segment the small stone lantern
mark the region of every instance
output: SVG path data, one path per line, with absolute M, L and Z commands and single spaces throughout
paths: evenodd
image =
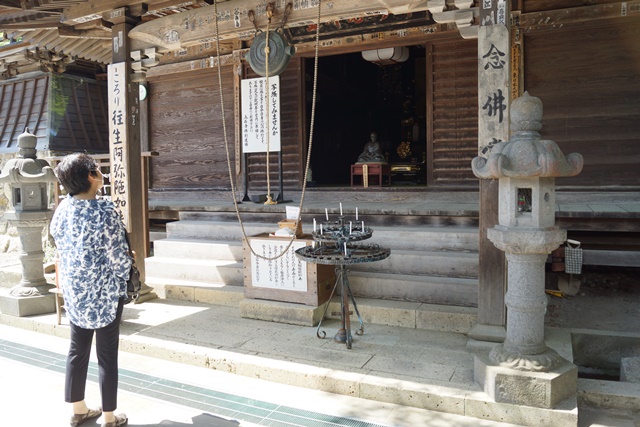
M 473 173 L 480 178 L 499 179 L 499 224 L 487 230 L 487 237 L 498 248 L 506 252 L 508 267 L 508 290 L 505 297 L 507 309 L 506 337 L 504 343 L 494 347 L 488 355 L 477 354 L 474 373 L 475 378 L 496 401 L 550 408 L 575 394 L 577 385 L 577 368 L 544 343 L 544 320 L 547 303 L 545 291 L 545 263 L 549 253 L 566 240 L 566 231 L 555 226 L 555 177 L 574 176 L 582 170 L 583 157 L 575 152 L 565 157 L 555 142 L 541 139 L 542 101 L 526 93 L 514 101 L 510 109 L 512 140 L 496 144 L 488 158 L 476 157 L 472 162 Z
M 2 313 L 18 316 L 25 316 L 55 312 L 54 296 L 46 291 L 52 286 L 48 285 L 44 276 L 43 265 L 44 254 L 42 246 L 42 231 L 54 214 L 48 209 L 47 184 L 57 182 L 57 178 L 47 161 L 36 158 L 37 137 L 25 129 L 24 133 L 18 136 L 19 152 L 17 158 L 8 161 L 0 174 L 0 184 L 10 184 L 10 189 L 12 210 L 6 212 L 3 217 L 17 229 L 22 249 L 19 256 L 22 266 L 22 278 L 19 284 L 11 289 L 9 295 L 0 297 L 0 309 Z

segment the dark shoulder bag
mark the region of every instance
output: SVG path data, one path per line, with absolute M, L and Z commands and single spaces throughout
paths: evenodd
M 131 246 L 129 238 L 128 233 L 125 232 L 125 237 L 127 242 L 128 248 L 128 253 L 132 260 L 133 261 L 131 266 L 129 278 L 127 282 L 127 295 L 124 301 L 124 304 L 137 301 L 139 297 L 142 285 L 140 278 L 140 273 L 136 265 L 135 255 L 131 249 Z

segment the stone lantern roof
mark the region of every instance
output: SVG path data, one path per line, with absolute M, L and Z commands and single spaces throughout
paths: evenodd
M 477 157 L 472 160 L 472 168 L 475 175 L 480 178 L 509 178 L 560 177 L 575 176 L 581 172 L 583 165 L 583 158 L 581 154 L 573 153 L 565 157 L 555 142 L 550 140 L 542 140 L 539 131 L 542 127 L 541 123 L 543 108 L 541 100 L 526 93 L 512 102 L 510 113 L 512 137 L 510 141 L 501 142 L 494 146 L 488 158 Z
M 18 140 L 19 152 L 17 158 L 9 160 L 0 174 L 0 183 L 40 183 L 57 182 L 57 179 L 52 169 L 46 160 L 36 158 L 36 151 L 37 137 L 29 132 L 27 127 L 24 133 L 18 136 Z

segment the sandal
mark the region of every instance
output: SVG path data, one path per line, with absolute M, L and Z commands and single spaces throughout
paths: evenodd
M 88 420 L 99 417 L 103 413 L 101 408 L 96 409 L 88 409 L 88 412 L 84 414 L 75 414 L 71 417 L 70 422 L 70 427 L 76 427 L 82 424 Z
M 109 422 L 104 422 L 101 427 L 117 427 L 126 425 L 128 423 L 128 419 L 125 414 L 115 415 L 115 421 Z

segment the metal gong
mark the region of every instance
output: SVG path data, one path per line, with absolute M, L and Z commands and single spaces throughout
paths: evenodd
M 289 45 L 285 38 L 277 31 L 269 32 L 269 77 L 279 75 L 287 66 L 291 56 L 295 53 L 295 48 Z M 248 61 L 254 72 L 263 77 L 267 76 L 266 69 L 266 55 L 265 51 L 266 43 L 266 32 L 261 32 L 255 37 L 249 52 Z

